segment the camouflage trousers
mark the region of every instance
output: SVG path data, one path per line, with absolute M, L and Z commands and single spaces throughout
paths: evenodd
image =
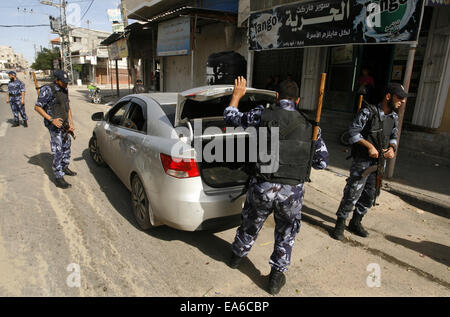
M 274 249 L 269 262 L 270 266 L 281 272 L 286 272 L 290 263 L 292 249 L 294 245 L 295 239 L 300 230 L 301 211 L 304 194 L 304 183 L 294 186 L 278 184 L 266 182 L 259 182 L 254 178 L 250 184 L 242 214 L 242 223 L 237 230 L 236 236 L 232 246 L 232 251 L 238 256 L 242 257 L 248 254 L 256 239 L 258 234 L 267 218 L 273 211 L 275 220 L 275 230 L 274 235 L 275 241 Z
M 350 169 L 350 177 L 346 179 L 347 183 L 344 189 L 344 193 L 340 205 L 336 214 L 340 218 L 348 219 L 350 213 L 355 206 L 355 212 L 363 216 L 365 215 L 372 206 L 374 202 L 376 193 L 376 171 L 365 177 L 362 177 L 362 173 L 370 166 L 376 164 L 376 161 L 364 159 L 354 159 L 354 160 Z
M 10 103 L 14 118 L 14 121 L 17 122 L 19 121 L 19 113 L 20 115 L 25 122 L 26 120 L 27 122 L 28 118 L 25 112 L 25 107 L 21 102 L 20 100 L 10 100 Z
M 54 128 L 49 130 L 51 139 L 50 140 L 51 149 L 53 156 L 53 167 L 54 173 L 56 178 L 60 178 L 65 175 L 64 170 L 69 165 L 70 161 L 71 149 L 70 150 L 71 144 L 71 139 L 69 135 L 65 133 L 60 129 Z

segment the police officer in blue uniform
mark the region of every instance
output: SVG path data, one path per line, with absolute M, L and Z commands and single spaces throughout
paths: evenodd
M 373 205 L 376 197 L 376 172 L 373 172 L 368 175 L 364 172 L 371 166 L 378 164 L 378 157 L 382 155 L 387 159 L 392 159 L 395 155 L 397 147 L 398 121 L 398 117 L 397 112 L 407 95 L 402 85 L 395 83 L 390 83 L 385 90 L 385 95 L 382 101 L 377 105 L 369 105 L 363 108 L 356 116 L 349 129 L 349 140 L 352 145 L 352 153 L 353 161 L 350 170 L 350 176 L 344 189 L 344 194 L 337 212 L 337 219 L 335 227 L 331 234 L 332 237 L 337 240 L 343 240 L 346 220 L 349 216 L 350 212 L 355 208 L 352 219 L 350 221 L 348 229 L 357 235 L 366 238 L 369 234 L 364 228 L 361 223 L 362 219 Z M 382 149 L 382 153 L 380 153 L 378 149 Z
M 249 252 L 256 239 L 259 232 L 268 216 L 273 212 L 276 224 L 275 229 L 275 242 L 274 249 L 269 262 L 271 269 L 269 280 L 269 293 L 273 295 L 278 294 L 286 281 L 284 273 L 288 270 L 295 239 L 300 229 L 301 211 L 305 188 L 303 183 L 309 179 L 309 168 L 308 163 L 312 155 L 312 166 L 317 169 L 324 169 L 328 164 L 328 152 L 321 135 L 311 148 L 313 125 L 297 109 L 299 89 L 295 82 L 286 80 L 280 84 L 279 103 L 267 109 L 261 105 L 245 113 L 238 111 L 239 100 L 246 94 L 246 80 L 242 77 L 238 77 L 235 82 L 234 91 L 229 105 L 224 112 L 224 118 L 226 123 L 235 127 L 239 126 L 246 128 L 250 126 L 259 127 L 269 127 L 272 123 L 277 122 L 280 130 L 279 150 L 280 162 L 278 170 L 268 174 L 256 172 L 251 178 L 249 185 L 245 204 L 242 211 L 242 222 L 237 231 L 235 239 L 232 245 L 232 253 L 229 265 L 233 268 L 237 268 L 243 259 Z M 289 165 L 282 164 L 289 160 Z
M 10 103 L 11 107 L 14 117 L 14 121 L 12 127 L 16 127 L 19 126 L 19 113 L 22 118 L 24 127 L 28 127 L 27 120 L 28 122 L 28 118 L 25 112 L 25 107 L 24 103 L 25 97 L 25 86 L 23 82 L 18 79 L 16 74 L 13 70 L 8 73 L 10 80 L 8 84 L 8 92 L 6 102 Z
M 41 87 L 35 109 L 44 119 L 44 125 L 49 129 L 50 135 L 50 143 L 53 156 L 53 168 L 56 180 L 55 183 L 57 187 L 65 189 L 71 187 L 71 185 L 64 180 L 64 175 L 75 176 L 77 173 L 69 169 L 71 140 L 69 133 L 74 131 L 74 127 L 71 110 L 69 105 L 68 92 L 67 86 L 69 81 L 67 73 L 61 70 L 54 71 L 54 83 Z

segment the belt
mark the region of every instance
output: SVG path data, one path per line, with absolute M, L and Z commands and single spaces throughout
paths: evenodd
M 9 96 L 16 97 L 17 96 L 21 96 L 21 94 L 9 94 Z

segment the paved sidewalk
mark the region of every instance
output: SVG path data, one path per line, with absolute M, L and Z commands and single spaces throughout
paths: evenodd
M 400 145 L 393 178 L 387 180 L 383 180 L 383 189 L 422 209 L 450 218 L 450 160 L 443 158 L 410 151 L 401 147 L 401 141 Z M 324 138 L 330 153 L 330 164 L 328 169 L 340 176 L 348 177 L 351 163 L 351 159 L 346 159 L 350 154 L 350 148 L 342 145 L 338 141 L 338 134 L 326 134 L 327 127 L 322 125 L 324 133 Z

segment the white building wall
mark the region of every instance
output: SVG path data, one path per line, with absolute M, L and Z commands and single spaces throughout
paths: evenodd
M 438 128 L 440 127 L 445 108 L 450 80 L 450 8 L 434 9 L 430 31 L 428 37 L 427 49 L 425 55 L 424 65 L 421 76 L 417 100 L 415 105 L 412 123 L 416 125 L 431 128 Z

